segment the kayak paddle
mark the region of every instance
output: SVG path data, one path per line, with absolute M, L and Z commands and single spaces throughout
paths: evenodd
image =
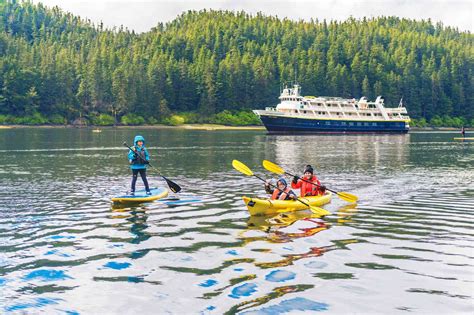
M 294 175 L 284 171 L 281 167 L 267 160 L 263 160 L 262 164 L 263 164 L 264 168 L 273 173 L 281 175 L 285 174 L 291 176 L 296 176 Z M 342 199 L 351 203 L 354 203 L 358 201 L 358 197 L 352 194 L 345 192 L 337 192 L 333 190 L 326 188 L 328 190 L 336 194 Z M 297 178 L 301 179 L 301 180 L 314 185 L 321 187 L 321 186 L 317 184 L 300 177 Z
M 146 164 L 157 171 L 159 176 L 163 178 L 166 182 L 170 189 L 173 193 L 178 193 L 180 190 L 181 192 L 181 187 L 179 185 L 168 179 L 160 173 L 159 169 L 158 169 L 155 167 L 154 167 L 145 160 L 138 154 L 135 155 Z M 133 152 L 136 152 L 125 142 L 123 142 L 123 145 Z
M 253 176 L 265 182 L 266 182 L 266 180 L 253 173 L 246 165 L 241 162 L 237 160 L 233 160 L 232 162 L 232 166 L 238 171 L 248 176 Z M 310 205 L 307 203 L 298 198 L 296 198 L 296 200 L 305 205 L 314 213 L 318 215 L 323 216 L 331 214 L 330 212 L 324 209 L 314 206 Z M 274 185 L 267 183 L 268 185 L 277 189 L 281 192 L 283 192 L 283 191 Z

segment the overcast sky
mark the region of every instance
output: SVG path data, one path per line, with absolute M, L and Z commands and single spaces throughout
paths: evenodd
M 444 25 L 457 27 L 462 31 L 468 31 L 473 32 L 473 11 L 474 1 L 470 0 L 295 0 L 291 1 L 283 0 L 175 0 L 33 0 L 34 3 L 41 2 L 47 6 L 57 6 L 83 18 L 87 18 L 95 22 L 101 21 L 108 27 L 118 26 L 122 25 L 138 32 L 144 32 L 149 30 L 160 22 L 170 22 L 184 11 L 191 10 L 212 9 L 241 10 L 250 13 L 262 12 L 266 15 L 272 15 L 281 18 L 286 17 L 294 20 L 303 19 L 308 20 L 312 18 L 332 20 L 344 20 L 351 16 L 356 18 L 394 15 L 418 20 L 431 18 L 434 22 L 441 21 Z

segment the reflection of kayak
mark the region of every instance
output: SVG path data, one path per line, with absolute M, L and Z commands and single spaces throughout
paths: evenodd
M 168 190 L 165 188 L 162 187 L 158 188 L 154 188 L 150 189 L 151 195 L 147 195 L 145 190 L 142 190 L 136 191 L 134 195 L 122 195 L 113 197 L 112 200 L 113 202 L 122 203 L 137 203 L 148 202 L 163 198 L 164 198 L 169 195 L 168 194 Z
M 247 222 L 248 229 L 256 229 L 264 231 L 268 231 L 271 227 L 275 227 L 276 229 L 290 226 L 297 221 L 302 220 L 314 218 L 319 218 L 320 216 L 311 212 L 301 211 L 297 211 L 295 212 L 289 212 L 276 214 L 268 216 L 250 216 Z
M 282 212 L 287 212 L 308 209 L 308 207 L 302 203 L 298 201 L 290 200 L 274 200 L 259 198 L 252 198 L 243 196 L 243 199 L 249 211 L 250 215 L 265 215 L 277 213 Z M 315 196 L 300 198 L 304 202 L 309 204 L 312 206 L 321 206 L 326 204 L 330 202 L 332 193 L 327 191 L 326 194 L 322 196 Z
M 463 141 L 474 141 L 474 137 L 457 137 L 453 138 L 454 140 Z
M 338 209 L 336 213 L 338 218 L 337 222 L 341 225 L 352 222 L 352 216 L 355 215 L 358 210 L 357 208 L 357 204 L 348 204 Z

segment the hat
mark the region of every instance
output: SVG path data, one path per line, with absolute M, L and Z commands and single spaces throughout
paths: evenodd
M 314 174 L 314 171 L 312 166 L 310 165 L 306 165 L 304 171 L 304 173 L 308 172 L 312 174 Z
M 279 178 L 277 182 L 277 185 L 279 181 L 280 183 L 281 181 L 282 185 L 283 183 L 286 188 L 287 184 L 286 180 L 282 177 L 283 178 Z
M 137 145 L 137 142 L 142 141 L 144 145 L 145 141 L 145 140 L 143 136 L 139 135 L 137 135 L 136 137 L 135 135 L 134 141 L 134 145 Z

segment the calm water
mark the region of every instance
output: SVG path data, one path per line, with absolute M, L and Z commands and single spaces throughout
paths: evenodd
M 412 133 L 407 135 L 271 136 L 259 131 L 111 130 L 95 133 L 90 130 L 64 129 L 0 129 L 0 313 L 89 314 L 93 313 L 172 314 L 270 314 L 307 312 L 344 313 L 472 313 L 474 289 L 474 143 L 457 143 L 452 140 L 456 133 Z M 271 160 L 291 171 L 300 172 L 306 163 L 312 164 L 322 182 L 331 188 L 356 194 L 361 200 L 356 207 L 335 198 L 326 208 L 334 214 L 322 219 L 305 212 L 285 217 L 251 219 L 241 199 L 242 195 L 264 195 L 261 182 L 238 173 L 230 167 L 232 159 L 239 159 L 261 176 L 272 177 L 260 164 L 263 159 Z M 131 208 L 112 207 L 110 197 L 128 190 L 131 177 L 122 141 L 130 142 L 138 132 L 145 137 L 153 162 L 168 177 L 184 187 L 178 201 L 169 199 Z M 163 181 L 150 170 L 149 179 L 153 186 L 163 186 Z

